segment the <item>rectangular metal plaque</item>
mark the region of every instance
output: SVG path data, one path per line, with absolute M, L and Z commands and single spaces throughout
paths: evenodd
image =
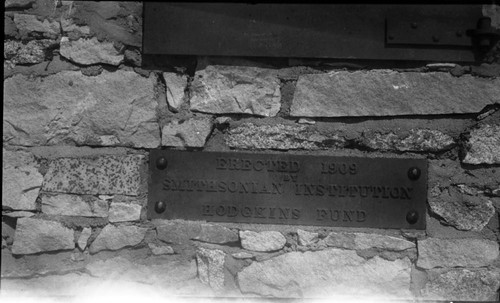
M 400 158 L 377 158 L 322 156 L 259 153 L 152 150 L 150 154 L 150 171 L 148 209 L 148 218 L 180 219 L 231 222 L 358 227 L 416 229 L 425 229 L 427 180 L 427 163 L 425 159 Z

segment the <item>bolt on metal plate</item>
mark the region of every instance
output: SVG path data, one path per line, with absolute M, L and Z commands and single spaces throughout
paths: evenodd
M 252 223 L 332 226 L 398 229 L 425 229 L 427 186 L 427 163 L 426 159 L 402 158 L 381 158 L 297 155 L 274 153 L 214 152 L 179 151 L 169 150 L 152 150 L 150 154 L 150 176 L 148 200 L 148 218 L 157 218 Z

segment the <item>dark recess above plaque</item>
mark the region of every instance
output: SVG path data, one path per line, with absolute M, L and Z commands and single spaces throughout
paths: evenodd
M 379 60 L 406 60 L 456 62 L 476 62 L 486 50 L 492 47 L 499 36 L 499 32 L 491 27 L 487 20 L 482 18 L 482 5 L 399 5 L 333 4 L 223 3 L 177 3 L 145 2 L 144 7 L 144 23 L 143 48 L 144 54 L 222 56 L 239 56 L 305 58 L 368 59 Z

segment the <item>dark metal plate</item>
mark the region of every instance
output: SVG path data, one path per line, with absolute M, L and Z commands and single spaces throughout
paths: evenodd
M 245 3 L 175 3 L 145 2 L 144 7 L 144 34 L 143 49 L 145 54 L 224 56 L 244 56 L 353 59 L 449 61 L 473 62 L 475 58 L 471 48 L 472 44 L 470 37 L 455 37 L 455 31 L 466 27 L 475 28 L 477 20 L 482 16 L 481 5 L 376 5 L 290 4 L 266 3 L 251 4 Z M 386 21 L 389 17 L 391 33 L 394 37 L 393 41 L 387 40 Z M 431 42 L 424 47 L 415 48 L 414 41 L 422 41 L 430 38 Z M 413 22 L 419 22 L 420 28 L 405 30 Z M 432 35 L 438 36 L 441 42 L 433 42 Z M 460 46 L 450 49 L 449 45 Z
M 150 173 L 148 215 L 151 219 L 159 218 L 235 222 L 337 226 L 383 228 L 425 229 L 427 179 L 427 164 L 425 159 L 344 157 L 226 152 L 200 152 L 161 150 L 152 150 L 150 154 Z

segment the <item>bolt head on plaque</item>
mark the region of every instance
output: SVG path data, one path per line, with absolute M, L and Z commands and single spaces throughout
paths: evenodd
M 421 170 L 417 167 L 411 167 L 408 171 L 408 178 L 411 180 L 418 180 L 421 174 Z
M 165 157 L 159 157 L 156 162 L 156 167 L 161 170 L 165 169 L 167 167 L 168 163 Z
M 159 214 L 163 213 L 165 211 L 166 207 L 166 203 L 162 201 L 158 201 L 157 203 L 156 201 L 155 207 L 155 211 Z
M 406 216 L 406 219 L 408 223 L 413 225 L 414 224 L 418 221 L 419 217 L 419 216 L 418 212 L 412 210 L 408 212 Z

